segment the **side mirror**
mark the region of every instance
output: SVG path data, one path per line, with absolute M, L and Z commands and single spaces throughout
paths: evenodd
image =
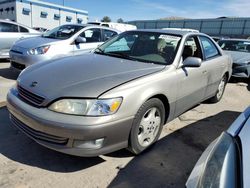
M 183 66 L 181 67 L 200 67 L 201 65 L 202 60 L 200 58 L 194 57 L 187 57 L 183 62 Z
M 78 44 L 82 43 L 86 43 L 86 39 L 87 38 L 83 37 L 78 36 L 75 40 L 75 43 Z

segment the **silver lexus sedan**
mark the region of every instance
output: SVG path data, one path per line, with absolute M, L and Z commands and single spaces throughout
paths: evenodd
M 16 70 L 20 71 L 33 64 L 52 59 L 53 58 L 58 58 L 69 55 L 73 55 L 84 52 L 89 52 L 97 47 L 97 46 L 102 44 L 103 42 L 116 35 L 120 32 L 111 28 L 108 28 L 99 26 L 76 24 L 66 24 L 53 29 L 45 33 L 39 37 L 32 38 L 19 41 L 15 43 L 12 47 L 10 51 L 10 55 L 11 67 Z
M 187 188 L 213 187 L 224 188 L 236 188 L 249 187 L 250 183 L 249 175 L 250 171 L 249 161 L 250 153 L 249 145 L 250 143 L 249 135 L 250 131 L 250 107 L 248 107 L 235 121 L 230 127 L 227 131 L 223 132 L 216 140 L 209 145 L 200 158 L 194 168 L 186 183 Z
M 125 32 L 111 39 L 96 49 L 94 53 L 90 53 L 58 59 L 50 62 L 39 63 L 29 67 L 22 72 L 17 81 L 17 85 L 10 90 L 7 97 L 7 105 L 12 123 L 41 145 L 68 154 L 83 156 L 96 156 L 124 148 L 127 148 L 135 154 L 139 154 L 156 142 L 162 130 L 163 125 L 203 101 L 209 99 L 213 102 L 218 102 L 222 97 L 227 82 L 231 75 L 232 60 L 229 56 L 225 55 L 217 44 L 208 36 L 204 34 L 177 30 L 139 30 Z

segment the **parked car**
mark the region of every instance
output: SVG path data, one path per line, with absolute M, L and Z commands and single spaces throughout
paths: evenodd
M 218 43 L 220 46 L 226 53 L 231 55 L 233 59 L 233 74 L 231 74 L 235 77 L 250 78 L 250 40 L 242 39 L 223 39 L 225 40 L 220 40 Z
M 9 51 L 12 46 L 17 40 L 29 37 L 32 37 L 40 35 L 41 33 L 37 31 L 23 25 L 7 20 L 1 20 L 0 18 L 0 59 L 9 58 Z
M 12 67 L 18 70 L 22 70 L 31 65 L 37 63 L 55 58 L 64 57 L 62 56 L 78 54 L 76 53 L 88 52 L 94 49 L 105 41 L 112 37 L 116 35 L 121 32 L 115 30 L 104 27 L 87 25 L 73 24 L 66 24 L 53 29 L 45 33 L 39 37 L 27 39 L 17 42 L 13 46 L 10 51 L 10 58 Z
M 249 137 L 250 131 L 250 106 L 242 113 L 230 127 L 227 131 L 223 132 L 216 140 L 212 142 L 204 152 L 196 164 L 192 172 L 187 181 L 186 186 L 188 188 L 208 187 L 231 188 L 236 188 L 249 187 L 250 183 L 249 174 L 250 169 L 249 162 L 250 152 L 249 145 L 250 141 Z
M 231 75 L 232 60 L 229 56 L 224 54 L 218 45 L 206 34 L 175 30 L 139 30 L 124 32 L 101 45 L 92 53 L 58 59 L 50 62 L 39 63 L 29 67 L 20 74 L 16 86 L 9 91 L 7 98 L 7 106 L 10 112 L 11 121 L 35 141 L 49 148 L 69 154 L 83 156 L 95 156 L 107 153 L 123 148 L 128 148 L 135 154 L 139 154 L 154 143 L 160 135 L 163 125 L 204 100 L 209 99 L 213 102 L 218 102 L 222 97 L 227 82 Z M 190 45 L 192 40 L 194 44 Z
M 88 22 L 88 24 L 95 25 L 97 25 L 111 28 L 124 32 L 124 31 L 135 30 L 137 29 L 137 26 L 130 24 L 121 23 L 107 22 Z

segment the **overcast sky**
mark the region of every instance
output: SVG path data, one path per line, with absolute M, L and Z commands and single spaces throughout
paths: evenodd
M 250 17 L 250 0 L 188 0 L 184 1 L 170 0 L 105 0 L 64 0 L 64 2 L 66 7 L 67 6 L 80 9 L 88 11 L 89 15 L 90 21 L 100 20 L 104 16 L 109 16 L 115 22 L 119 17 L 126 21 L 152 19 L 157 19 L 161 18 L 174 16 L 178 17 L 193 18 L 215 18 L 223 16 L 236 17 Z M 63 4 L 63 0 L 43 0 L 45 1 L 62 5 Z

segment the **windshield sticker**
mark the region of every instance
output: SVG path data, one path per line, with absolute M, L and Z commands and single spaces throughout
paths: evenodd
M 160 35 L 159 37 L 160 39 L 169 40 L 180 40 L 181 37 L 170 35 Z

